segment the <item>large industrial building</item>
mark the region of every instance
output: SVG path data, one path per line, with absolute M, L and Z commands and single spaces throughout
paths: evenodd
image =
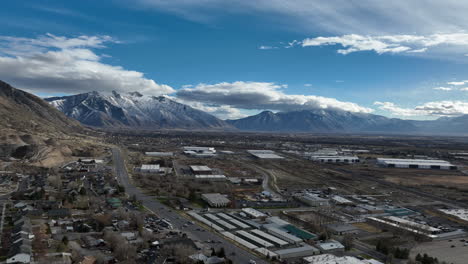
M 173 152 L 145 152 L 145 155 L 151 157 L 168 157 L 173 156 Z
M 311 156 L 310 159 L 321 163 L 359 163 L 360 159 L 356 156 Z
M 452 170 L 456 170 L 458 167 L 446 161 L 440 160 L 435 160 L 413 159 L 400 159 L 382 158 L 378 158 L 376 163 L 383 167 L 393 168 L 403 168 L 426 169 L 433 169 Z
M 216 151 L 215 148 L 211 147 L 202 147 L 186 146 L 188 147 L 183 147 L 183 150 L 184 154 L 195 157 L 212 157 L 216 155 Z
M 276 154 L 274 151 L 270 150 L 247 150 L 248 153 L 259 159 L 283 159 L 283 157 Z
M 230 200 L 223 195 L 222 195 L 218 193 L 208 193 L 206 194 L 202 194 L 202 199 L 208 203 L 211 207 L 223 207 L 227 206 L 230 202 Z
M 196 175 L 205 175 L 212 174 L 212 169 L 207 166 L 197 165 L 191 165 L 190 168 L 191 172 Z
M 278 255 L 280 259 L 295 258 L 308 256 L 320 254 L 320 251 L 316 248 L 306 244 L 302 245 L 303 246 L 292 248 L 278 250 L 274 253 Z

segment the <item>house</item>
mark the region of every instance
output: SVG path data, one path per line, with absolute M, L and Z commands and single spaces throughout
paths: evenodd
M 10 256 L 12 257 L 7 258 L 6 263 L 30 263 L 31 261 L 31 255 L 26 253 L 19 253 L 17 254 Z
M 70 209 L 66 208 L 60 208 L 56 209 L 53 209 L 48 211 L 47 213 L 49 218 L 63 218 L 70 217 L 71 215 Z

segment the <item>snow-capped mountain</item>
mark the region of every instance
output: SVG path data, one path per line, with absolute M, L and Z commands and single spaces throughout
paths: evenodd
M 369 114 L 355 113 L 345 111 L 328 109 L 317 109 L 274 113 L 270 111 L 265 111 L 257 115 L 235 120 L 226 121 L 241 130 L 260 131 L 295 132 L 315 132 L 319 133 L 332 132 L 337 133 L 360 132 L 378 132 L 401 133 L 415 132 L 419 129 L 409 120 L 404 120 Z
M 70 117 L 76 119 L 82 123 L 90 126 L 101 127 L 128 127 L 149 129 L 170 128 L 193 129 L 226 129 L 233 128 L 229 124 L 209 114 L 191 107 L 174 101 L 164 96 L 145 96 L 137 92 L 122 94 L 115 92 L 109 95 L 104 94 L 97 92 L 91 92 L 76 95 L 61 97 L 54 97 L 46 99 L 50 104 Z

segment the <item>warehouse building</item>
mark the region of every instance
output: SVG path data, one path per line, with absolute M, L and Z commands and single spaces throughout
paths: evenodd
M 311 156 L 310 159 L 321 163 L 359 163 L 360 159 L 356 156 Z
M 259 159 L 283 159 L 283 157 L 276 154 L 274 151 L 270 150 L 247 150 L 247 152 L 251 154 L 253 156 Z
M 267 215 L 259 211 L 252 208 L 242 208 L 242 212 L 249 216 L 249 217 L 254 218 L 266 218 L 267 216 Z
M 264 232 L 258 229 L 254 229 L 250 231 L 252 232 L 252 233 L 266 240 L 271 242 L 276 245 L 276 246 L 281 247 L 285 246 L 289 244 L 288 242 L 278 238 L 270 234 Z
M 305 257 L 303 259 L 305 263 L 316 264 L 384 264 L 374 259 L 367 259 L 361 260 L 355 257 L 351 256 L 341 256 L 341 257 L 330 254 L 322 254 L 320 255 Z
M 227 179 L 228 178 L 224 175 L 218 174 L 210 174 L 206 175 L 194 175 L 195 180 L 201 180 L 218 181 L 223 181 Z
M 190 166 L 189 166 L 192 173 L 196 175 L 207 175 L 212 174 L 212 169 L 207 166 L 197 165 L 192 165 Z
M 413 221 L 398 217 L 392 216 L 385 216 L 383 217 L 371 217 L 367 218 L 368 221 L 379 226 L 384 226 L 388 228 L 392 228 L 407 231 L 416 234 L 423 235 L 431 239 L 437 238 L 437 234 L 442 233 L 442 230 L 425 224 L 418 223 Z
M 329 204 L 329 200 L 321 197 L 317 194 L 307 192 L 296 196 L 295 197 L 296 199 L 310 206 L 328 206 Z
M 264 226 L 269 234 L 271 234 L 277 237 L 290 243 L 298 244 L 299 243 L 303 241 L 302 239 L 286 232 L 276 227 L 272 226 Z
M 183 150 L 184 154 L 195 157 L 212 157 L 216 155 L 216 151 L 214 147 L 202 147 L 186 146 L 188 147 L 183 147 Z
M 343 245 L 339 242 L 335 240 L 329 240 L 329 241 L 318 243 L 316 246 L 324 253 L 332 253 L 343 252 L 345 249 L 344 245 Z
M 243 230 L 240 230 L 236 232 L 236 233 L 248 241 L 261 247 L 269 248 L 274 246 L 273 244 L 259 237 L 247 232 Z
M 381 166 L 389 168 L 403 168 L 426 169 L 433 169 L 452 170 L 456 170 L 458 167 L 446 161 L 440 160 L 435 160 L 413 159 L 398 159 L 378 158 L 376 163 Z
M 141 173 L 163 173 L 165 170 L 162 168 L 161 168 L 159 164 L 143 164 L 139 169 Z
M 230 202 L 230 200 L 223 195 L 222 195 L 218 193 L 208 193 L 206 194 L 202 194 L 202 199 L 206 202 L 212 207 L 226 207 Z
M 145 155 L 151 157 L 168 157 L 173 156 L 173 152 L 145 152 Z
M 295 258 L 303 257 L 320 254 L 320 251 L 316 248 L 306 244 L 305 245 L 298 247 L 286 249 L 283 249 L 275 251 L 275 252 L 278 256 L 280 259 Z

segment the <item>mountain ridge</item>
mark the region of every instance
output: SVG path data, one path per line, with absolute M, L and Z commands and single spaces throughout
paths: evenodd
M 145 96 L 137 92 L 132 92 L 124 94 L 120 94 L 114 91 L 109 95 L 93 91 L 75 95 L 59 97 L 45 98 L 49 103 L 69 117 L 71 117 L 86 125 L 95 127 L 118 128 L 127 128 L 125 127 L 149 129 L 234 129 L 228 123 L 202 111 L 174 101 L 164 96 Z

